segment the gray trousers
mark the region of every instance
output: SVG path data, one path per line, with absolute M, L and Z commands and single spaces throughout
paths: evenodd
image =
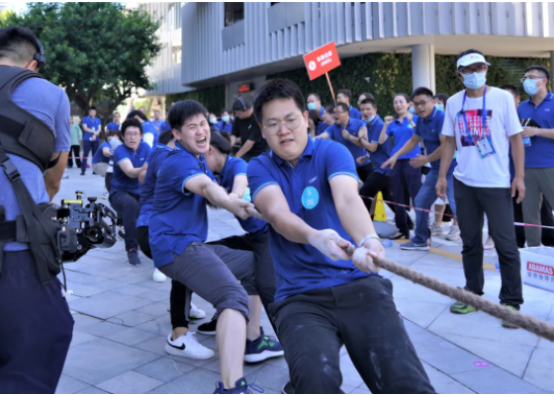
M 522 203 L 523 216 L 525 223 L 541 225 L 541 219 L 540 210 L 543 195 L 550 203 L 554 202 L 554 167 L 550 168 L 525 168 L 525 182 L 526 192 L 525 197 Z M 541 228 L 529 227 L 525 227 L 525 233 L 527 242 L 529 247 L 541 246 Z
M 183 284 L 190 290 L 213 305 L 216 310 L 216 316 L 226 309 L 236 310 L 243 314 L 247 320 L 249 316 L 248 303 L 248 295 L 256 295 L 254 269 L 254 256 L 252 252 L 246 251 L 234 250 L 218 245 L 208 245 L 198 242 L 193 242 L 185 249 L 181 255 L 174 254 L 174 262 L 158 268 L 159 270 L 172 279 Z

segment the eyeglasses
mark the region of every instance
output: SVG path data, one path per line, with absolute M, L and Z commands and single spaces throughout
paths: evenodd
M 537 80 L 543 79 L 547 77 L 536 76 L 534 75 L 529 75 L 529 76 L 522 77 L 520 81 L 523 83 L 524 83 L 526 79 Z
M 413 103 L 414 107 L 422 107 L 426 104 L 434 100 L 432 99 L 431 99 L 424 101 L 420 102 L 416 102 L 414 101 Z
M 473 67 L 468 67 L 460 68 L 458 71 L 462 74 L 467 75 L 472 74 L 476 72 L 479 73 L 484 71 L 488 68 L 487 67 L 485 64 L 483 64 Z
M 278 133 L 281 128 L 283 123 L 284 123 L 286 127 L 290 130 L 294 130 L 298 129 L 301 123 L 301 117 L 297 117 L 293 118 L 289 118 L 288 120 L 280 121 L 272 121 L 262 126 L 268 135 L 274 135 Z

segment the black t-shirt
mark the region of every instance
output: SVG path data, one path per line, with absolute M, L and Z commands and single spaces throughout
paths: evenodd
M 240 138 L 242 147 L 247 140 L 250 140 L 255 142 L 253 146 L 249 152 L 245 154 L 249 157 L 254 157 L 259 155 L 269 149 L 267 142 L 262 136 L 260 127 L 255 118 L 253 113 L 249 118 L 245 119 L 235 118 L 232 131 L 233 136 Z

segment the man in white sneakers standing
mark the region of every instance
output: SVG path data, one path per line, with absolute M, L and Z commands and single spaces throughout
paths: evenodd
M 467 88 L 448 99 L 442 133 L 444 137 L 440 173 L 436 188 L 438 196 L 444 199 L 447 187 L 446 174 L 457 148 L 457 166 L 454 171 L 454 183 L 455 197 L 463 244 L 462 256 L 466 281 L 465 289 L 482 296 L 484 283 L 482 231 L 485 213 L 489 220 L 489 232 L 495 241 L 499 259 L 502 282 L 500 303 L 517 310 L 523 302 L 519 254 L 515 238 L 512 199 L 517 193 L 517 203 L 522 201 L 525 193 L 524 178 L 524 148 L 521 134 L 522 130 L 517 114 L 513 98 L 508 92 L 486 85 L 486 77 L 489 65 L 480 51 L 468 50 L 457 56 L 457 75 Z M 452 313 L 465 314 L 476 311 L 474 307 L 456 301 L 450 308 Z M 515 176 L 510 187 L 509 155 L 510 147 L 515 167 Z M 502 326 L 514 328 L 511 324 L 503 321 Z

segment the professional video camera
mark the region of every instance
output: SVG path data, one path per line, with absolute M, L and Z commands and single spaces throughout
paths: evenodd
M 88 251 L 93 248 L 110 248 L 116 243 L 116 229 L 117 215 L 113 210 L 101 203 L 96 203 L 97 197 L 88 197 L 89 204 L 83 205 L 83 192 L 76 191 L 76 200 L 61 200 L 61 206 L 57 210 L 57 216 L 53 219 L 61 225 L 57 238 L 57 242 L 62 258 L 63 262 L 76 261 Z M 109 218 L 111 223 L 107 223 L 103 218 Z

